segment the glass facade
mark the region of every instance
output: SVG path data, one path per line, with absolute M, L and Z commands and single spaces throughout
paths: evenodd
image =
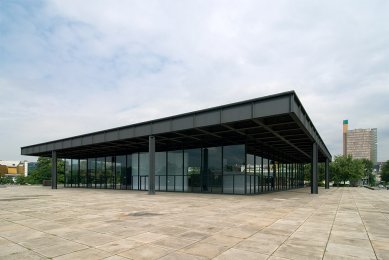
M 245 144 L 207 147 L 169 151 L 160 151 L 155 153 L 155 190 L 160 191 L 192 192 L 236 194 L 258 194 L 273 191 L 290 189 L 303 187 L 303 169 L 302 164 L 275 161 L 253 152 L 249 153 Z M 81 159 L 65 159 L 64 167 L 65 175 L 65 187 L 76 187 L 112 189 L 148 190 L 149 180 L 149 152 L 140 152 L 131 154 Z

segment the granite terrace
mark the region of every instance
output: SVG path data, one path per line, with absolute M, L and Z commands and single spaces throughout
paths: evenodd
M 62 189 L 53 190 L 46 187 L 30 186 L 10 186 L 0 189 L 0 259 L 7 259 L 199 259 L 339 259 L 350 258 L 373 259 L 389 259 L 389 191 L 383 190 L 377 191 L 360 188 L 342 188 L 320 189 L 319 195 L 310 195 L 307 188 L 263 194 L 263 196 L 250 196 L 159 192 L 157 196 L 149 196 L 146 192 L 125 190 Z

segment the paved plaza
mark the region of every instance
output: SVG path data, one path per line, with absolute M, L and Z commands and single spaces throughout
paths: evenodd
M 389 190 L 371 190 L 364 188 L 333 188 L 329 190 L 319 189 L 319 195 L 311 195 L 307 188 L 254 196 L 176 193 L 160 192 L 153 196 L 141 191 L 105 190 L 81 189 L 72 188 L 53 190 L 47 187 L 31 186 L 10 186 L 0 188 L 0 259 L 141 259 L 269 259 L 273 260 L 290 259 L 389 259 Z

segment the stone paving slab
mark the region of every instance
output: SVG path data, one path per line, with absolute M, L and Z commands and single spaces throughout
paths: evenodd
M 297 259 L 389 259 L 389 190 L 371 190 L 364 188 L 342 188 L 320 189 L 318 195 L 311 195 L 308 188 L 251 196 L 177 193 L 167 193 L 159 192 L 153 197 L 141 191 L 100 190 L 71 188 L 52 190 L 48 187 L 32 186 L 8 186 L 0 190 L 0 259 L 107 259 L 112 260 L 135 259 L 262 259 L 276 260 Z

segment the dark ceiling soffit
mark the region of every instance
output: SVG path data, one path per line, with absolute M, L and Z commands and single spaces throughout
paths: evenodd
M 259 120 L 257 119 L 253 119 L 253 121 L 264 128 L 268 131 L 272 133 L 273 134 L 284 142 L 286 143 L 298 151 L 303 154 L 307 157 L 312 157 L 306 153 L 302 150 L 290 142 L 285 138 L 276 132 L 274 131 L 269 127 L 264 124 Z

